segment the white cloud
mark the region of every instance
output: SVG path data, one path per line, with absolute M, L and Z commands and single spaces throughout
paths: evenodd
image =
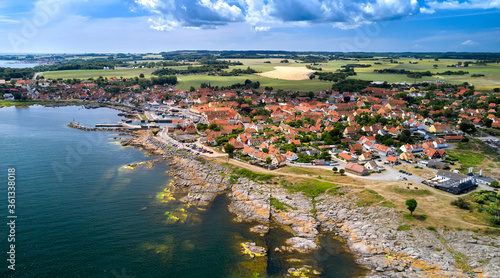
M 147 8 L 152 9 L 156 9 L 159 5 L 159 1 L 157 0 L 136 0 L 135 2 L 139 5 L 144 7 Z
M 270 30 L 272 28 L 269 26 L 255 26 L 254 29 L 254 31 L 261 32 L 266 32 Z
M 153 15 L 157 14 L 159 18 L 151 20 L 156 23 L 154 29 L 170 30 L 181 27 L 199 27 L 203 28 L 220 26 L 235 22 L 245 22 L 251 25 L 254 30 L 260 29 L 256 26 L 266 26 L 271 23 L 289 24 L 330 24 L 335 27 L 346 29 L 350 29 L 377 21 L 391 20 L 414 14 L 419 12 L 419 6 L 417 0 L 361 0 L 357 1 L 345 0 L 312 0 L 308 1 L 298 0 L 232 0 L 134 0 L 135 7 L 149 11 Z M 168 24 L 169 28 L 158 28 L 165 22 L 173 22 L 177 24 Z
M 210 10 L 218 14 L 223 18 L 226 18 L 232 20 L 237 20 L 241 18 L 242 16 L 242 12 L 240 8 L 234 5 L 230 5 L 222 0 L 218 0 L 215 2 L 210 1 L 212 0 L 199 0 L 198 4 L 209 9 Z
M 0 16 L 0 23 L 18 23 L 21 21 L 13 19 L 12 19 L 5 16 Z
M 426 3 L 430 8 L 435 9 L 485 9 L 500 8 L 500 1 L 496 0 L 476 0 L 460 1 L 453 0 L 455 1 L 445 1 L 441 2 L 437 1 L 430 1 Z
M 212 28 L 238 22 L 243 22 L 249 24 L 255 32 L 262 26 L 273 24 L 289 27 L 300 25 L 327 24 L 339 29 L 352 29 L 375 22 L 388 21 L 419 14 L 433 14 L 440 10 L 453 9 L 479 9 L 500 8 L 500 0 L 467 0 L 463 1 L 451 0 L 426 0 L 420 4 L 417 0 L 300 0 L 152 0 L 128 0 L 133 2 L 136 8 L 145 10 L 158 17 L 150 20 L 157 24 L 151 25 L 158 30 L 172 30 L 176 28 Z M 57 1 L 55 0 L 39 0 L 43 1 Z
M 471 40 L 467 40 L 463 42 L 460 44 L 469 46 L 474 45 L 478 45 L 478 43 Z
M 419 9 L 420 13 L 425 14 L 431 14 L 435 13 L 435 10 L 431 8 L 423 7 L 422 7 Z

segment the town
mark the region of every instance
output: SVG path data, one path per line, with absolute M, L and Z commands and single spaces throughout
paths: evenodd
M 328 90 L 317 92 L 306 92 L 266 89 L 232 89 L 218 90 L 205 85 L 198 89 L 180 90 L 169 84 L 157 85 L 142 76 L 134 79 L 120 78 L 78 80 L 22 79 L 1 82 L 4 100 L 78 101 L 83 104 L 93 102 L 105 105 L 119 105 L 127 108 L 131 116 L 139 120 L 152 123 L 146 128 L 161 128 L 157 134 L 184 151 L 211 156 L 227 154 L 231 158 L 272 170 L 288 166 L 315 167 L 332 170 L 341 174 L 376 180 L 402 180 L 408 189 L 417 189 L 419 184 L 460 195 L 479 188 L 489 190 L 490 186 L 498 187 L 498 173 L 487 169 L 463 166 L 457 157 L 449 153 L 459 143 L 479 141 L 495 152 L 499 151 L 498 139 L 494 135 L 500 134 L 500 111 L 496 108 L 500 101 L 500 93 L 497 88 L 492 92 L 481 92 L 466 83 L 460 86 L 440 83 L 407 84 L 367 83 L 365 88 L 347 92 Z M 423 175 L 415 175 L 409 169 L 427 169 Z M 123 86 L 131 81 L 136 85 Z

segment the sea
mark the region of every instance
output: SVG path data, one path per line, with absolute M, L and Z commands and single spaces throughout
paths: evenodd
M 19 68 L 32 68 L 39 65 L 43 65 L 43 63 L 35 63 L 21 62 L 10 60 L 0 60 L 0 67 Z
M 169 168 L 164 161 L 153 165 L 139 163 L 156 159 L 137 148 L 120 146 L 119 141 L 128 136 L 114 132 L 88 132 L 70 128 L 66 125 L 73 120 L 89 127 L 99 123 L 115 123 L 120 120 L 116 110 L 106 108 L 86 109 L 80 106 L 46 107 L 36 105 L 28 107 L 11 107 L 0 109 L 0 200 L 0 217 L 4 219 L 0 234 L 0 277 L 101 277 L 114 278 L 151 277 L 284 277 L 289 267 L 295 266 L 288 259 L 299 259 L 322 272 L 321 277 L 357 277 L 366 273 L 365 269 L 356 264 L 354 256 L 347 251 L 345 244 L 329 234 L 322 235 L 318 240 L 325 247 L 308 255 L 294 254 L 276 251 L 291 234 L 274 222 L 269 234 L 263 237 L 248 231 L 255 223 L 234 222 L 235 215 L 228 211 L 229 197 L 220 194 L 205 210 L 189 206 L 179 201 L 180 196 L 171 193 Z M 241 253 L 241 242 L 252 241 L 269 248 L 269 256 L 253 259 Z M 15 169 L 15 197 L 9 199 L 8 190 L 9 169 Z M 138 163 L 137 168 L 126 166 Z M 13 220 L 15 225 L 7 225 Z

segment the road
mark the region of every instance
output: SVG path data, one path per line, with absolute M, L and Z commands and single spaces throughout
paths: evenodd
M 36 81 L 38 75 L 42 74 L 44 72 L 39 72 L 35 73 L 32 80 L 35 81 Z
M 194 152 L 192 153 L 199 153 L 198 151 L 189 147 L 188 144 L 184 144 L 176 140 L 170 136 L 168 135 L 167 128 L 162 128 L 161 131 L 157 137 L 157 139 L 158 139 L 164 143 L 171 146 L 176 145 L 180 148 L 188 149 L 192 151 Z M 227 154 L 217 152 L 211 148 L 203 145 L 200 141 L 200 137 L 195 143 L 196 146 L 213 152 L 212 154 L 208 153 L 200 153 L 203 157 L 210 158 L 223 157 L 227 157 Z

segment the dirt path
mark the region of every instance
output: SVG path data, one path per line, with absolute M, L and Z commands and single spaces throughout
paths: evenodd
M 278 172 L 273 171 L 265 169 L 261 167 L 242 162 L 234 159 L 229 159 L 229 164 L 231 165 L 235 165 L 239 167 L 247 169 L 257 173 L 266 174 L 278 175 L 285 176 L 301 178 L 313 179 L 316 180 L 323 182 L 330 182 L 333 184 L 335 184 L 347 186 L 359 186 L 359 184 L 349 183 L 341 183 L 336 181 L 334 182 L 316 178 L 312 176 L 305 174 L 298 174 Z M 220 158 L 215 158 L 214 161 L 215 161 L 222 164 L 227 162 L 227 158 L 222 158 L 218 157 Z

